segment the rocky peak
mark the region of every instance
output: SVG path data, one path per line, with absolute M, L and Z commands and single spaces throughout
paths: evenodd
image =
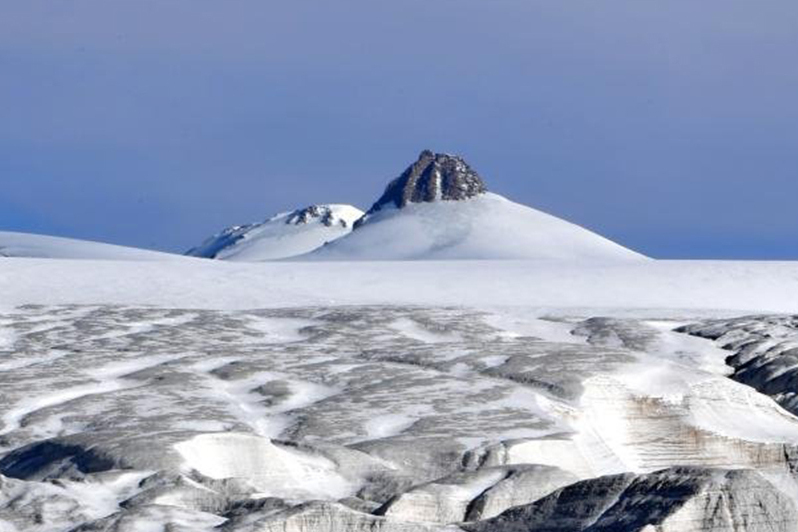
M 419 156 L 418 160 L 412 164 L 397 178 L 390 183 L 382 196 L 368 212 L 372 213 L 381 210 L 384 206 L 392 204 L 401 209 L 410 203 L 419 203 L 441 201 L 456 201 L 468 199 L 485 193 L 487 189 L 482 179 L 461 157 L 424 150 Z
M 344 219 L 336 217 L 331 207 L 324 205 L 313 205 L 305 208 L 296 210 L 289 214 L 286 220 L 286 225 L 304 225 L 318 218 L 322 224 L 328 227 L 339 224 L 343 227 L 348 227 L 348 222 Z

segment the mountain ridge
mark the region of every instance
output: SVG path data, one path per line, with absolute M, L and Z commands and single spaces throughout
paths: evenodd
M 380 197 L 363 217 L 356 221 L 352 232 L 296 260 L 497 260 L 533 259 L 596 260 L 606 261 L 640 259 L 645 257 L 584 228 L 490 192 L 482 177 L 459 156 L 425 150 L 400 175 L 389 183 Z
M 444 153 L 435 153 L 427 149 L 421 152 L 417 160 L 406 168 L 404 172 L 388 184 L 383 194 L 367 212 L 366 216 L 382 210 L 386 206 L 392 204 L 397 208 L 403 208 L 410 203 L 430 203 L 436 201 L 457 201 L 474 197 L 487 192 L 487 187 L 481 177 L 461 157 Z
M 208 238 L 199 245 L 188 250 L 186 254 L 190 256 L 213 259 L 242 260 L 277 260 L 307 253 L 350 232 L 355 223 L 364 213 L 352 205 L 338 204 L 315 204 L 307 207 L 277 214 L 260 223 L 232 226 Z

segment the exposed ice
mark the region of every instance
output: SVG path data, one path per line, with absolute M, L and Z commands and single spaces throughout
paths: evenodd
M 22 307 L 0 317 L 15 331 L 15 366 L 0 367 L 2 421 L 1 492 L 13 497 L 19 492 L 56 512 L 45 514 L 64 531 L 81 523 L 122 523 L 133 530 L 168 523 L 191 530 L 245 522 L 236 515 L 304 515 L 312 500 L 343 501 L 354 511 L 316 507 L 307 519 L 336 514 L 336 519 L 383 519 L 370 513 L 396 499 L 389 522 L 411 524 L 415 519 L 464 515 L 473 500 L 497 484 L 512 467 L 545 466 L 575 480 L 622 472 L 646 473 L 678 465 L 712 468 L 754 468 L 790 496 L 798 494 L 789 470 L 798 437 L 798 420 L 766 395 L 729 379 L 724 350 L 708 339 L 690 337 L 672 330 L 695 317 L 689 310 L 684 317 L 609 317 L 539 308 L 481 309 L 387 305 L 295 307 L 244 311 L 71 305 Z M 457 474 L 476 475 L 453 486 L 443 480 Z M 416 514 L 414 500 L 434 505 Z M 30 518 L 13 508 L 21 523 Z

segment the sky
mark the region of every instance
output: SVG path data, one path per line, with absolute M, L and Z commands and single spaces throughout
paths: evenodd
M 275 213 L 318 203 L 350 203 L 366 209 L 423 148 L 462 155 L 484 178 L 492 191 L 583 225 L 636 250 L 657 258 L 798 259 L 798 3 L 793 0 L 600 0 L 326 0 L 256 1 L 162 0 L 35 0 L 0 3 L 0 230 L 42 233 L 182 252 L 226 226 L 262 220 Z

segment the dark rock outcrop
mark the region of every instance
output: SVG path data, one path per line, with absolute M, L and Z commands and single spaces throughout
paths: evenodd
M 311 206 L 293 211 L 287 218 L 285 223 L 288 225 L 301 225 L 306 224 L 315 219 L 320 219 L 321 223 L 327 227 L 331 227 L 336 223 L 340 224 L 344 228 L 348 227 L 348 222 L 343 219 L 336 219 L 334 212 L 329 206 L 312 205 Z
M 411 203 L 433 202 L 438 200 L 451 201 L 465 200 L 487 192 L 487 189 L 481 177 L 460 157 L 447 154 L 434 153 L 425 149 L 420 155 L 417 161 L 412 164 L 397 178 L 388 185 L 383 195 L 366 214 L 372 214 L 381 210 L 388 205 L 393 205 L 398 208 L 402 208 Z
M 669 469 L 645 475 L 623 474 L 590 479 L 566 487 L 532 504 L 512 508 L 495 518 L 463 526 L 471 532 L 518 532 L 532 530 L 537 532 L 620 531 L 643 531 L 674 532 L 747 530 L 752 531 L 786 531 L 796 529 L 798 518 L 794 505 L 788 498 L 756 472 L 751 470 L 730 470 L 682 467 Z
M 24 446 L 9 453 L 0 460 L 0 472 L 7 477 L 28 480 L 39 480 L 67 475 L 76 476 L 82 474 L 106 471 L 119 466 L 112 457 L 100 450 L 90 445 L 81 444 L 77 436 L 72 438 L 67 438 L 47 440 Z
M 476 521 L 493 517 L 512 507 L 532 503 L 558 489 L 578 481 L 576 476 L 555 467 L 523 464 L 512 466 L 490 467 L 477 471 L 461 472 L 414 487 L 393 498 L 373 513 L 406 522 L 450 524 L 465 521 Z
M 718 346 L 731 352 L 725 363 L 735 371 L 730 377 L 737 381 L 771 397 L 783 407 L 794 415 L 798 415 L 798 316 L 764 315 L 766 316 L 747 316 L 738 318 L 714 320 L 684 326 L 675 330 L 679 332 L 715 341 Z

